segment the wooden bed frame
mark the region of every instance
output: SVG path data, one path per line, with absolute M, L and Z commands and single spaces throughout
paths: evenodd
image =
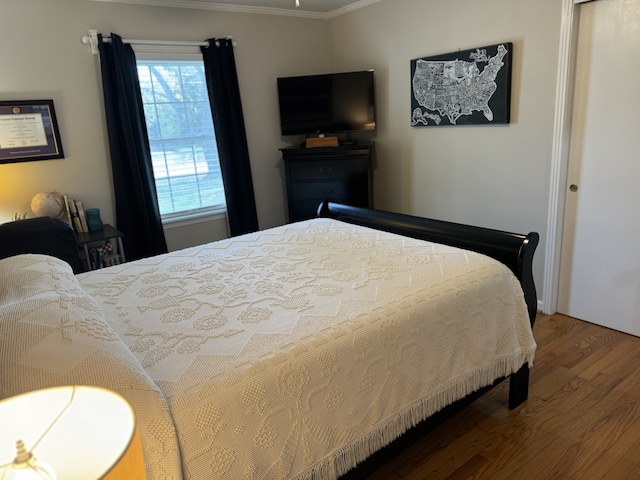
M 517 277 L 522 287 L 532 328 L 534 324 L 537 310 L 537 296 L 532 271 L 532 262 L 535 250 L 539 242 L 539 235 L 535 231 L 525 235 L 425 218 L 328 202 L 323 202 L 318 209 L 318 216 L 342 221 L 415 238 L 470 250 L 487 255 L 506 265 Z M 420 436 L 436 427 L 505 379 L 501 378 L 491 385 L 476 391 L 442 410 L 373 456 L 355 469 L 347 473 L 343 478 L 364 478 L 365 473 L 371 471 Z M 529 367 L 526 363 L 520 370 L 509 377 L 509 409 L 515 409 L 528 399 Z

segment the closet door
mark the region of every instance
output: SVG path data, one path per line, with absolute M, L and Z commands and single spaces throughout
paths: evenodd
M 640 336 L 640 47 L 640 0 L 598 0 L 580 5 L 572 127 L 558 298 L 558 311 L 577 318 Z

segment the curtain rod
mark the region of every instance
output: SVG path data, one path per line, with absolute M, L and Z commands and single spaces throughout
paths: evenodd
M 127 44 L 150 45 L 184 46 L 201 46 L 208 47 L 210 42 L 206 41 L 202 42 L 180 41 L 145 40 L 141 39 L 122 39 L 123 43 Z M 88 31 L 88 35 L 82 37 L 82 42 L 91 46 L 91 52 L 95 55 L 99 53 L 98 46 L 98 31 L 93 29 Z M 111 37 L 103 37 L 103 41 L 107 43 L 111 43 Z M 226 39 L 231 40 L 233 36 L 227 36 Z M 237 44 L 234 40 L 233 47 L 237 46 Z

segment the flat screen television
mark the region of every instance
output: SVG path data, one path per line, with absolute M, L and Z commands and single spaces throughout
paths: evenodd
M 376 127 L 375 108 L 374 71 L 363 71 L 277 78 L 278 89 L 281 131 L 283 136 L 304 134 L 305 135 L 374 131 Z

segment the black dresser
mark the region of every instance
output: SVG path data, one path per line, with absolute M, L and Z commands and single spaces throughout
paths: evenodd
M 371 207 L 371 162 L 373 143 L 364 143 L 327 147 L 306 148 L 302 147 L 288 147 L 281 150 L 285 166 L 286 185 L 289 219 L 290 223 L 315 217 L 319 204 L 326 200 L 361 207 Z

